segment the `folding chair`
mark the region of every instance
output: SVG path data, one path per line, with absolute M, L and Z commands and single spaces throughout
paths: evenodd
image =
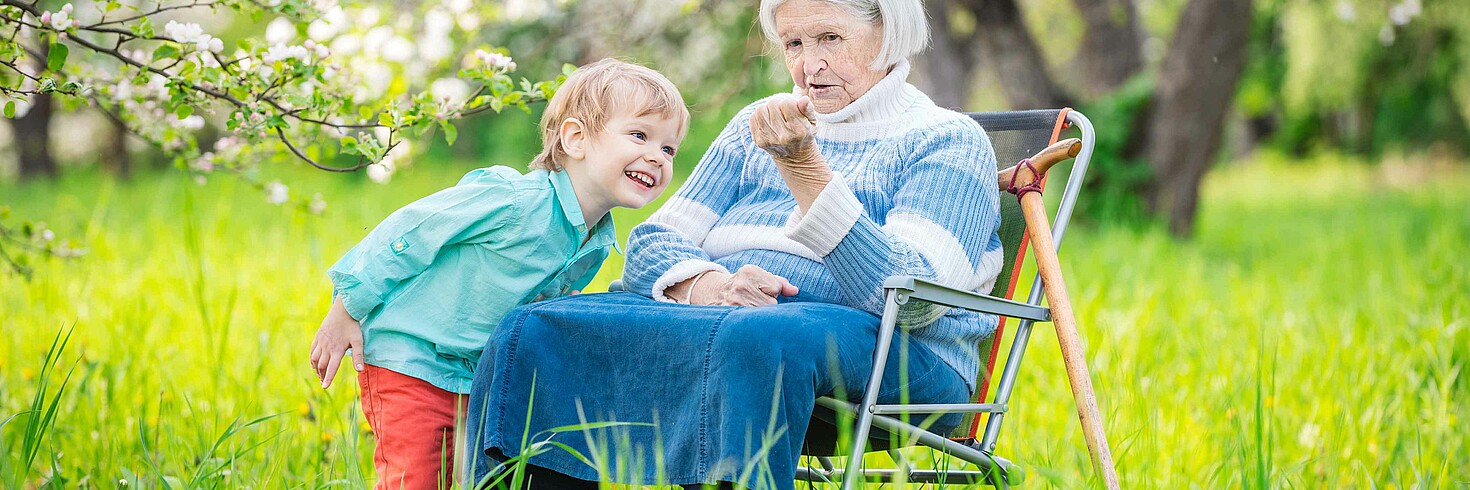
M 818 399 L 818 408 L 857 418 L 850 449 L 836 447 L 835 428 L 814 417 L 803 453 L 815 457 L 821 467 L 798 467 L 797 479 L 821 482 L 841 481 L 843 490 L 851 490 L 863 481 L 964 484 L 987 483 L 1002 489 L 1021 482 L 1024 473 L 1018 465 L 993 454 L 1033 323 L 1051 321 L 1049 308 L 1042 307 L 1042 281 L 1035 279 L 1026 303 L 1011 301 L 1029 240 L 1022 212 L 1016 198 L 997 188 L 1000 195 L 1002 219 L 999 232 L 1004 248 L 1003 267 L 989 295 L 955 289 L 909 276 L 892 276 L 884 282 L 886 300 L 872 374 L 862 403 L 856 404 L 828 397 Z M 875 404 L 895 326 L 898 307 L 909 301 L 923 301 L 1001 316 L 995 335 L 978 346 L 983 357 L 972 404 Z M 1083 144 L 1077 155 L 1054 221 L 1053 235 L 1059 247 L 1095 144 L 1092 126 L 1086 116 L 1068 109 L 968 114 L 986 130 L 1001 168 L 1009 167 L 1058 141 L 1064 128 L 1076 126 Z M 974 465 L 976 469 L 918 470 L 895 451 L 896 469 L 861 468 L 863 452 L 867 445 L 927 446 Z M 907 414 L 965 413 L 964 421 L 946 437 L 906 422 Z M 1003 371 L 991 398 L 992 373 L 1008 318 L 1020 320 Z M 840 468 L 833 464 L 834 455 L 847 454 L 849 463 Z M 874 428 L 888 440 L 868 437 Z M 985 414 L 983 434 L 978 433 L 982 423 L 978 414 Z

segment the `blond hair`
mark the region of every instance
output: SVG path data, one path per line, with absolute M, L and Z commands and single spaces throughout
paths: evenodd
M 601 132 L 612 117 L 622 114 L 638 116 L 654 114 L 675 119 L 679 122 L 680 132 L 678 136 L 681 140 L 688 128 L 689 113 L 677 88 L 663 75 L 649 68 L 610 58 L 606 58 L 579 68 L 569 76 L 548 103 L 540 121 L 543 150 L 531 161 L 530 168 L 560 171 L 567 154 L 560 142 L 559 131 L 563 122 L 570 118 L 579 119 L 589 133 Z

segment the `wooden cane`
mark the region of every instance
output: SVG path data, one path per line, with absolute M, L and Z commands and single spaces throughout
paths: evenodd
M 1081 150 L 1081 140 L 1074 138 L 1056 142 L 1029 159 L 1029 168 L 1026 162 L 997 173 L 998 187 L 1018 194 L 1038 268 L 1056 332 L 1086 442 L 1095 470 L 1101 474 L 1107 489 L 1116 490 L 1119 484 L 1085 359 L 1077 331 L 1075 318 L 1059 263 L 1049 221 L 1039 186 L 1034 187 L 1053 165 L 1076 156 Z

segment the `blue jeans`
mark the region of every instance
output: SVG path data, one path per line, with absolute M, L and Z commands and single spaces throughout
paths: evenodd
M 793 489 L 795 470 L 818 395 L 860 400 L 870 375 L 879 319 L 866 312 L 833 304 L 794 302 L 762 307 L 716 307 L 664 304 L 630 292 L 580 295 L 526 305 L 510 312 L 493 334 L 478 364 L 467 416 L 467 435 L 478 481 L 498 463 L 543 440 L 567 445 L 531 457 L 530 463 L 585 480 L 608 479 L 624 483 L 689 484 L 728 480 L 755 488 Z M 887 363 L 879 402 L 965 403 L 970 394 L 962 377 L 922 346 L 897 333 Z M 942 416 L 932 427 L 942 433 L 960 422 L 959 414 Z M 620 424 L 556 432 L 555 428 L 599 422 Z

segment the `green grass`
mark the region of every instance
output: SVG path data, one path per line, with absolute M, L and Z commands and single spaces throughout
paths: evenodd
M 1207 179 L 1196 238 L 1176 241 L 1153 229 L 1079 226 L 1069 233 L 1062 257 L 1122 482 L 1129 488 L 1299 487 L 1462 488 L 1470 485 L 1470 378 L 1470 244 L 1470 174 L 1458 166 L 1427 174 L 1415 185 L 1384 186 L 1380 167 L 1337 161 L 1286 162 L 1266 157 L 1216 170 Z M 331 390 L 320 390 L 306 361 L 311 335 L 329 303 L 325 268 L 392 209 L 454 182 L 467 166 L 406 168 L 386 187 L 356 177 L 288 170 L 293 193 L 322 192 L 330 206 L 322 217 L 266 204 L 261 193 L 227 177 L 200 186 L 178 173 L 146 174 L 127 184 L 91 174 L 70 175 L 56 183 L 0 185 L 0 202 L 21 216 L 45 219 L 59 236 L 82 239 L 91 252 L 80 260 L 39 260 L 33 281 L 0 274 L 0 422 L 0 486 L 114 487 L 121 478 L 153 487 L 358 487 L 371 478 L 372 440 L 357 408 L 355 378 L 345 371 Z M 1094 483 L 1053 332 L 1043 324 L 1033 337 L 998 452 L 1027 468 L 1027 488 L 1073 488 Z M 616 213 L 623 234 L 653 208 Z M 622 260 L 614 254 L 592 290 L 619 274 Z

